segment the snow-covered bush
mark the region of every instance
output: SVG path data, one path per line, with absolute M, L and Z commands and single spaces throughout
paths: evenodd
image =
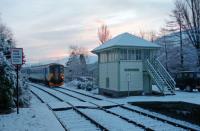
M 5 110 L 10 109 L 12 109 L 10 108 L 14 106 L 14 97 L 13 99 L 14 91 L 15 83 L 14 79 L 15 75 L 14 77 L 14 72 L 11 66 L 8 62 L 5 57 L 3 57 L 2 62 L 2 64 L 0 68 L 1 72 L 0 73 L 1 73 L 0 78 L 0 104 L 1 102 L 0 107 L 0 109 L 4 109 Z
M 16 73 L 15 68 L 11 63 L 11 48 L 14 48 L 15 46 L 15 42 L 13 38 L 13 36 L 10 30 L 3 24 L 0 22 L 0 63 L 0 110 L 7 110 L 15 107 L 16 99 Z M 28 98 L 30 97 L 26 96 L 31 94 L 26 92 L 28 92 L 28 88 L 20 82 L 19 83 L 19 98 L 20 106 L 23 107 L 28 105 L 30 99 Z
M 88 77 L 79 77 L 74 80 L 67 83 L 68 86 L 72 86 L 76 88 L 85 90 L 89 91 L 94 90 L 97 86 L 94 85 L 93 80 L 92 78 Z
M 19 86 L 19 103 L 20 107 L 28 107 L 30 105 L 31 95 L 30 88 L 29 90 L 28 85 L 25 81 L 27 80 L 25 78 L 21 78 L 23 79 L 20 79 Z

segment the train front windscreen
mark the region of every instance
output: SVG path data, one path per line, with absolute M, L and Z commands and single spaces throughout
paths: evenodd
M 60 65 L 52 65 L 50 68 L 50 72 L 51 76 L 52 76 L 50 81 L 55 84 L 59 84 L 63 82 L 64 80 L 64 67 Z

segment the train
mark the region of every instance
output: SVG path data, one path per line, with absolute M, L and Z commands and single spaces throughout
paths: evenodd
M 27 75 L 26 76 L 30 81 L 35 82 L 43 83 L 48 86 L 51 87 L 56 86 L 60 86 L 64 84 L 64 66 L 60 64 L 56 63 L 52 63 L 50 64 L 42 65 L 38 66 L 34 66 L 27 68 L 27 67 L 21 70 L 21 72 L 22 74 L 26 74 Z M 23 75 L 24 77 L 26 75 Z
M 192 71 L 181 71 L 177 73 L 176 74 L 175 79 L 176 83 L 176 87 L 177 87 L 181 90 L 186 90 L 191 92 L 194 90 L 192 89 L 197 89 L 200 93 L 200 72 Z

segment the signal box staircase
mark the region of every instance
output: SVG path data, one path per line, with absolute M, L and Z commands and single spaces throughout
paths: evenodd
M 148 58 L 145 63 L 145 66 L 147 71 L 151 77 L 155 82 L 155 83 L 160 91 L 162 95 L 174 95 L 175 93 L 175 84 L 176 84 L 174 80 L 170 75 L 168 72 L 160 62 L 160 61 L 156 59 L 152 61 L 151 62 Z

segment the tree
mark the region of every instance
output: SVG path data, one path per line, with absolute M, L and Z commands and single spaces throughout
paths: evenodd
M 147 40 L 152 41 L 150 42 L 154 42 L 157 38 L 156 32 L 152 30 L 152 31 L 147 32 L 146 34 L 147 36 Z
M 187 39 L 184 39 L 184 43 L 185 43 L 183 47 L 184 61 L 184 65 L 185 66 L 181 67 L 181 63 L 180 58 L 181 60 L 180 54 L 179 37 L 178 37 L 179 32 L 175 32 L 177 33 L 172 33 L 164 35 L 161 35 L 155 42 L 159 44 L 162 48 L 160 49 L 158 53 L 159 59 L 164 66 L 167 67 L 168 71 L 171 73 L 177 73 L 178 71 L 185 70 L 193 70 L 193 71 L 197 70 L 197 65 L 194 63 L 197 63 L 197 55 L 195 50 L 196 50 L 191 44 L 187 44 Z
M 188 38 L 189 38 L 191 44 L 196 48 L 198 56 L 198 65 L 200 65 L 200 1 L 198 0 L 176 0 L 175 4 L 177 13 L 179 13 L 179 14 L 182 19 L 183 29 L 186 33 Z
M 0 52 L 1 56 L 0 73 L 0 111 L 3 110 L 8 110 L 13 108 L 14 106 L 15 108 L 16 94 L 16 88 L 15 90 L 16 84 L 16 74 L 14 66 L 10 64 L 12 63 L 10 62 L 11 54 L 11 48 L 15 47 L 15 41 L 13 37 L 12 33 L 6 25 L 2 24 L 1 20 L 0 22 Z M 19 82 L 19 84 L 20 94 L 19 94 L 21 106 L 25 106 L 25 104 L 28 104 L 26 100 L 25 99 L 24 95 L 26 91 L 25 91 L 23 86 L 21 82 Z
M 13 82 L 15 81 L 12 81 L 9 79 L 13 77 L 9 76 L 10 75 L 6 73 L 6 69 L 2 67 L 0 67 L 0 74 L 1 72 L 0 79 L 0 86 L 1 84 L 0 91 L 0 113 L 2 109 L 3 110 L 10 110 L 13 105 L 14 105 L 14 101 L 13 96 L 14 91 Z M 6 62 L 5 60 L 5 56 L 3 59 L 3 63 L 2 66 L 5 65 L 8 70 L 9 68 L 9 67 Z
M 177 10 L 176 8 L 172 11 L 172 15 L 171 13 L 170 18 L 171 18 L 170 21 L 167 21 L 166 26 L 166 28 L 170 34 L 173 34 L 176 38 L 177 36 L 179 40 L 177 41 L 180 45 L 180 50 L 179 48 L 180 52 L 179 50 L 180 54 L 180 65 L 183 70 L 184 63 L 183 48 L 183 32 L 182 30 L 183 26 L 183 22 L 182 18 L 180 14 Z
M 163 39 L 160 43 L 162 44 L 160 45 L 164 45 L 165 59 L 165 66 L 168 71 L 168 44 L 169 44 L 166 37 L 167 37 L 167 31 L 164 27 L 163 29 L 162 27 L 161 32 L 162 37 L 163 35 Z
M 107 26 L 107 25 L 104 24 L 102 25 L 101 26 L 98 30 L 98 36 L 99 40 L 101 43 L 102 44 L 109 40 L 110 38 L 111 40 L 111 35 L 109 30 Z
M 145 39 L 149 41 L 153 42 L 157 39 L 157 35 L 155 31 L 154 30 L 148 31 L 140 30 L 139 33 L 134 33 L 135 35 L 143 39 Z
M 14 69 L 14 68 L 8 60 L 10 59 L 10 49 L 15 45 L 12 40 L 12 36 L 7 27 L 1 23 L 0 24 L 0 52 L 2 55 L 0 69 L 0 89 L 0 109 L 3 110 L 10 110 L 14 104 L 14 91 L 16 86 L 15 85 L 15 81 L 16 75 Z
M 66 79 L 68 80 L 72 80 L 78 76 L 83 76 L 88 72 L 87 67 L 86 60 L 87 54 L 87 50 L 85 48 L 76 46 L 72 46 L 68 47 L 70 48 L 70 55 L 68 61 L 66 63 L 67 71 L 66 75 L 67 73 Z
M 146 37 L 146 32 L 142 30 L 140 30 L 139 35 L 140 38 L 145 39 Z

